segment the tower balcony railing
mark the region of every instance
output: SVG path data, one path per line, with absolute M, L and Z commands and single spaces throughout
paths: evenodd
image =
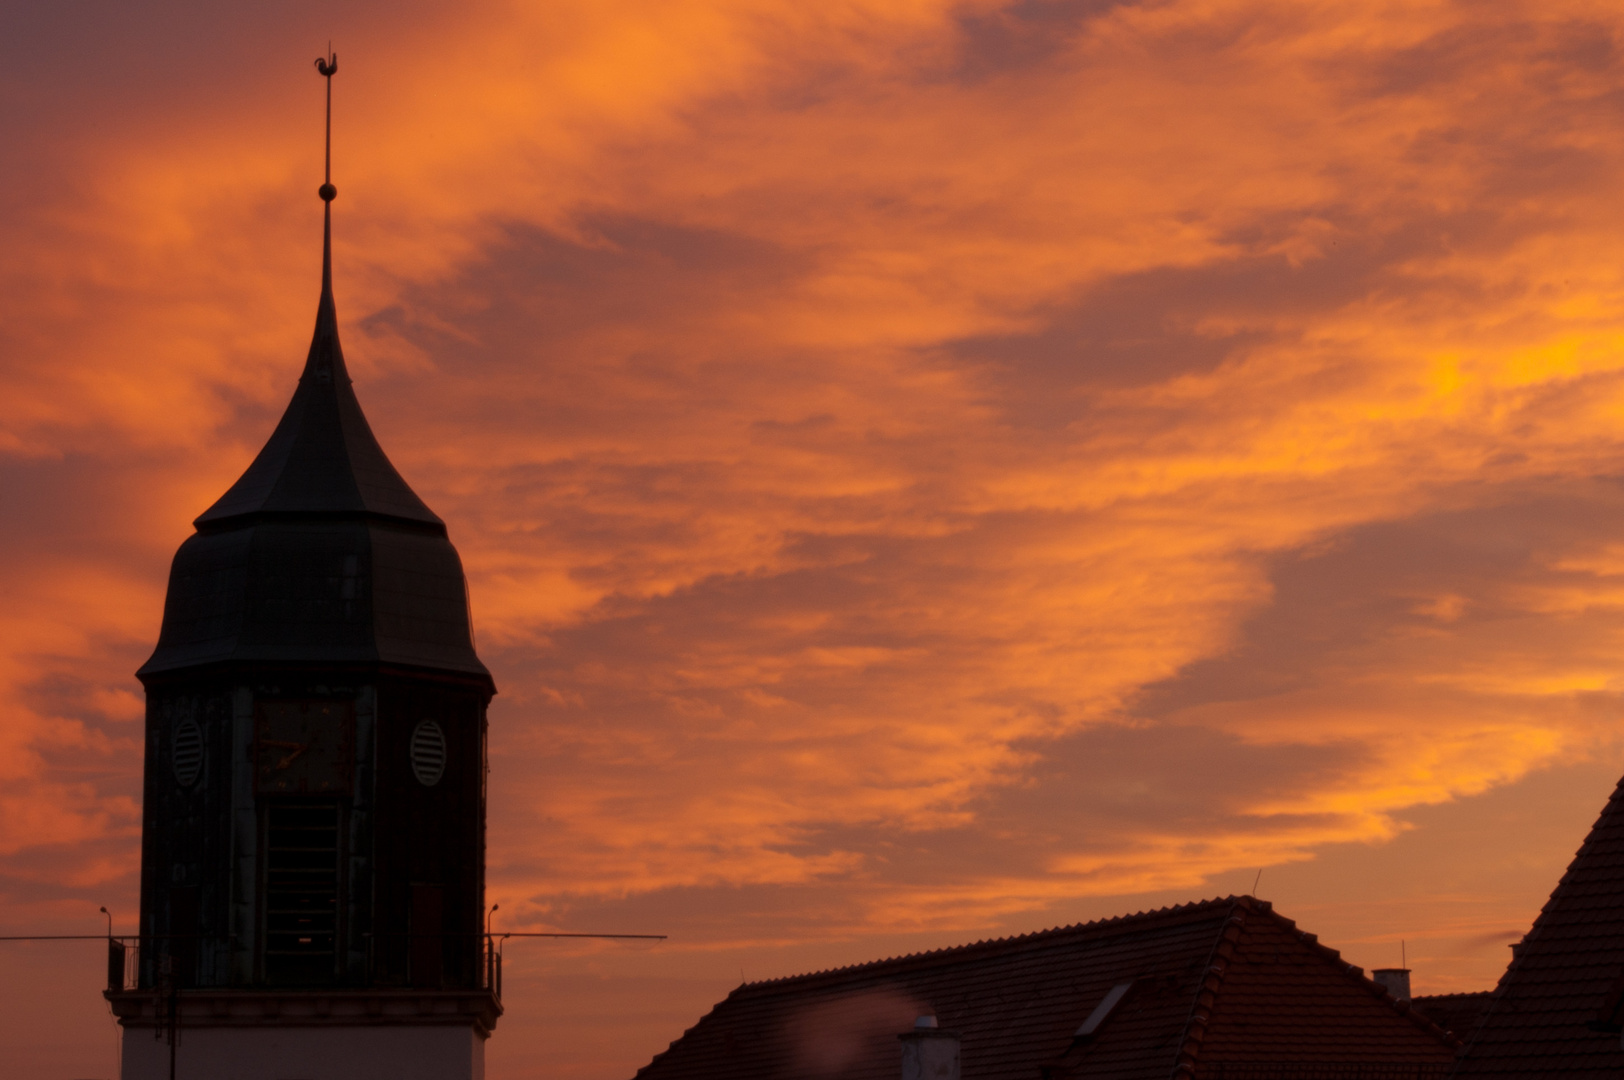
M 139 988 L 140 948 L 139 940 L 107 938 L 107 990 L 115 993 Z
M 484 942 L 484 980 L 481 988 L 488 990 L 496 1001 L 500 1002 L 502 997 L 502 952 L 499 939 L 491 934 L 486 934 Z
M 535 932 L 488 932 L 480 934 L 384 935 L 366 933 L 366 977 L 358 983 L 335 979 L 320 986 L 288 984 L 285 989 L 391 988 L 485 990 L 500 1004 L 503 991 L 503 943 L 508 937 L 581 938 L 662 941 L 665 935 L 611 935 Z M 235 946 L 236 938 L 178 934 L 144 938 L 140 936 L 107 937 L 107 990 L 112 993 L 167 987 L 178 990 L 192 985 L 197 958 L 195 945 L 201 940 L 225 940 Z M 433 964 L 432 970 L 411 970 L 413 954 L 445 960 L 443 944 L 449 937 L 466 941 L 469 936 L 481 939 L 480 951 L 472 956 L 462 952 L 461 975 L 450 975 L 441 964 Z M 389 965 L 398 974 L 396 978 L 381 977 L 380 952 L 388 952 L 406 963 Z M 384 940 L 403 939 L 404 949 L 381 949 Z M 413 946 L 430 944 L 443 946 L 418 952 Z M 152 968 L 143 977 L 143 966 Z
M 502 989 L 502 940 L 509 935 L 486 933 L 455 933 L 431 934 L 369 932 L 365 934 L 367 979 L 370 985 L 411 987 L 417 989 L 486 990 L 499 1001 Z M 478 941 L 478 948 L 472 948 L 471 938 Z
M 183 963 L 167 937 L 152 939 L 144 950 L 141 937 L 108 937 L 106 963 L 106 990 L 115 993 L 153 988 L 158 985 L 186 986 L 191 983 L 190 973 L 182 974 Z M 469 981 L 453 980 L 453 987 L 460 981 L 462 987 L 488 991 L 500 1002 L 502 991 L 502 934 L 479 934 L 482 942 L 473 970 L 463 977 Z M 368 985 L 386 986 L 396 984 L 396 980 L 378 980 L 376 948 L 380 935 L 365 935 L 368 939 Z M 432 938 L 437 943 L 455 935 L 403 935 L 409 947 L 411 943 Z M 154 965 L 154 970 L 148 974 L 148 985 L 143 985 L 142 972 L 143 952 Z M 438 989 L 441 981 L 437 972 L 432 980 Z M 430 982 L 423 972 L 418 972 L 421 982 Z M 336 980 L 329 987 L 344 986 L 343 982 Z M 411 985 L 414 981 L 407 979 L 399 982 Z M 417 988 L 431 988 L 418 983 Z M 300 988 L 290 984 L 289 989 Z

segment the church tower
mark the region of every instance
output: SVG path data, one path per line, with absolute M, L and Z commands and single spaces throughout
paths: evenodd
M 319 193 L 325 205 L 321 290 L 311 348 L 291 401 L 268 441 L 240 479 L 202 514 L 174 557 L 157 648 L 139 672 L 147 698 L 139 953 L 133 988 L 107 993 L 124 1030 L 124 1080 L 207 1076 L 221 1080 L 475 1078 L 483 1074 L 483 1046 L 499 1015 L 499 971 L 484 938 L 486 709 L 496 687 L 474 650 L 465 575 L 446 528 L 393 467 L 368 426 L 345 368 L 332 289 L 330 123 L 334 57 L 317 64 L 328 80 L 328 175 Z

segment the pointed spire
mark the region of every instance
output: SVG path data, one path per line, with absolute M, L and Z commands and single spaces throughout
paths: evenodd
M 246 471 L 195 523 L 197 531 L 175 554 L 158 647 L 139 673 L 143 680 L 219 664 L 387 664 L 470 679 L 494 693 L 489 674 L 473 648 L 463 567 L 443 524 L 396 471 L 371 430 L 349 379 L 340 347 L 332 283 L 331 81 L 337 58 L 330 52 L 315 65 L 327 82 L 326 169 L 319 195 L 324 203 L 322 279 L 315 329 L 304 370 L 279 423 Z
M 201 525 L 261 512 L 318 513 L 365 513 L 424 523 L 443 530 L 443 524 L 402 479 L 377 442 L 354 394 L 340 345 L 332 280 L 331 208 L 337 193 L 331 181 L 331 78 L 337 69 L 336 54 L 315 60 L 318 72 L 327 80 L 324 184 L 317 191 L 324 204 L 322 283 L 314 334 L 298 388 L 272 437 L 236 484 L 196 521 Z
M 316 329 L 305 371 L 300 382 L 313 375 L 321 381 L 332 381 L 336 376 L 348 381 L 338 341 L 335 304 L 332 287 L 331 210 L 337 191 L 331 181 L 332 77 L 337 71 L 336 55 L 329 46 L 328 57 L 316 59 L 315 66 L 326 82 L 324 181 L 317 193 L 324 204 L 322 279 Z

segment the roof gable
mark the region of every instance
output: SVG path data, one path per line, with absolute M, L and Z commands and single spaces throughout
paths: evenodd
M 1240 923 L 1218 954 L 1222 966 L 1206 1023 L 1194 1029 L 1183 1067 L 1185 1075 L 1216 1077 L 1274 1076 L 1286 1064 L 1313 1064 L 1313 1076 L 1369 1075 L 1371 1065 L 1405 1066 L 1407 1077 L 1446 1076 L 1453 1063 L 1458 1044 L 1420 1013 L 1411 1013 L 1409 1002 L 1395 1002 L 1386 990 L 1364 976 L 1364 972 L 1272 910 L 1242 909 Z
M 1615 1080 L 1624 1070 L 1624 1054 L 1619 1034 L 1593 1030 L 1588 1026 L 1616 1006 L 1616 987 L 1624 968 L 1624 785 L 1621 781 L 1503 974 L 1485 1018 L 1468 1043 L 1456 1075 L 1463 1077 L 1563 1077 L 1569 1080 Z

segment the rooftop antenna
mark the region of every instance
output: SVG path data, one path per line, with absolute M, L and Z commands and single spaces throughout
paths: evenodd
M 1251 894 L 1255 898 L 1257 895 L 1257 891 L 1263 871 L 1262 867 L 1258 871 L 1254 881 L 1254 885 Z
M 331 203 L 338 193 L 331 180 L 331 79 L 337 70 L 337 61 L 329 43 L 328 56 L 315 59 L 315 67 L 326 80 L 325 162 L 323 185 L 317 191 L 324 204 L 323 293 L 331 292 Z

